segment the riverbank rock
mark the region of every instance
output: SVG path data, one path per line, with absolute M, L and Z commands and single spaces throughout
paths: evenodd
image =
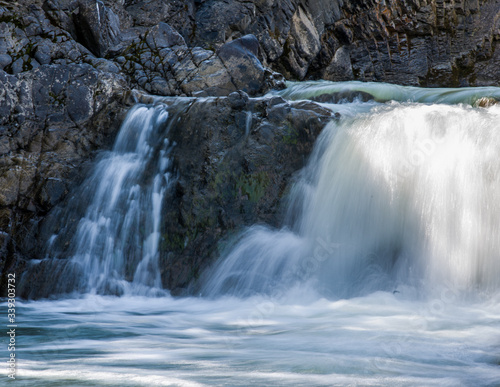
M 21 0 L 17 6 L 8 3 L 0 7 L 0 18 L 4 33 L 0 46 L 0 67 L 12 74 L 30 70 L 42 64 L 61 63 L 88 63 L 105 71 L 125 73 L 129 86 L 158 95 L 193 95 L 201 91 L 208 95 L 226 95 L 245 84 L 248 93 L 258 95 L 269 88 L 269 78 L 253 71 L 264 67 L 266 74 L 281 73 L 288 79 L 311 79 L 381 81 L 408 85 L 433 86 L 468 86 L 499 85 L 498 71 L 500 52 L 497 48 L 500 37 L 500 8 L 496 0 L 475 1 L 393 0 L 381 2 L 371 0 L 343 1 L 314 0 L 256 1 L 132 0 L 123 1 L 101 0 Z M 240 66 L 229 68 L 220 55 L 230 50 L 231 44 L 241 38 L 248 40 L 252 36 L 256 39 L 258 48 L 238 54 Z M 152 38 L 159 34 L 180 37 L 184 40 L 155 42 Z M 259 85 L 249 86 L 248 78 Z M 243 67 L 249 71 L 242 75 Z
M 500 61 L 500 52 L 497 48 L 500 37 L 499 31 L 500 9 L 496 0 L 476 1 L 455 1 L 417 0 L 407 1 L 391 0 L 382 2 L 373 0 L 341 1 L 313 0 L 288 0 L 279 2 L 275 1 L 236 2 L 230 1 L 205 1 L 200 4 L 196 14 L 196 30 L 191 41 L 204 47 L 216 46 L 245 34 L 252 33 L 258 38 L 261 48 L 261 59 L 264 64 L 282 73 L 289 79 L 301 79 L 320 78 L 337 81 L 353 80 L 390 82 L 399 84 L 431 87 L 436 86 L 466 86 L 499 85 L 498 68 Z
M 222 96 L 238 90 L 242 90 L 254 96 L 265 92 L 273 88 L 284 88 L 284 81 L 265 68 L 257 58 L 258 42 L 254 36 L 249 35 L 225 44 L 216 52 L 197 47 L 188 48 L 182 36 L 166 23 L 160 23 L 147 32 L 142 38 L 138 37 L 131 41 L 120 53 L 119 59 L 123 70 L 128 76 L 132 86 L 157 95 Z

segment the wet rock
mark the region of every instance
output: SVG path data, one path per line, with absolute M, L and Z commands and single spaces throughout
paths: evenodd
M 494 98 L 483 97 L 479 99 L 474 103 L 475 108 L 476 107 L 482 107 L 484 108 L 499 104 L 500 102 Z
M 303 167 L 317 137 L 327 122 L 334 118 L 332 112 L 314 103 L 288 102 L 278 97 L 270 99 L 248 98 L 243 93 L 232 93 L 227 98 L 203 99 L 171 106 L 171 115 L 182 113 L 170 130 L 171 140 L 176 143 L 172 156 L 179 179 L 177 185 L 165 198 L 161 247 L 161 262 L 163 285 L 177 293 L 181 293 L 216 256 L 230 235 L 246 225 L 262 222 L 272 225 L 282 224 L 283 216 L 281 204 L 294 173 Z
M 85 290 L 84 280 L 85 276 L 81 266 L 69 260 L 61 259 L 57 260 L 47 260 L 28 262 L 24 264 L 23 270 L 26 274 L 22 281 L 18 282 L 17 296 L 24 298 L 37 299 L 51 296 L 54 292 L 54 285 L 51 281 L 47 281 L 46 278 L 58 278 L 57 286 L 58 290 L 58 294 Z
M 248 94 L 242 91 L 237 91 L 239 92 L 234 92 L 228 95 L 228 101 L 232 109 L 242 109 L 246 107 L 248 103 L 249 99 L 249 98 Z

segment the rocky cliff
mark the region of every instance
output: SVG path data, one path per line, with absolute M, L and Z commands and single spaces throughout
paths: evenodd
M 258 0 L 251 1 L 207 0 L 116 0 L 25 0 L 0 2 L 0 258 L 5 271 L 22 269 L 27 259 L 40 258 L 39 225 L 47 214 L 77 185 L 97 150 L 109 147 L 128 107 L 134 102 L 130 92 L 135 88 L 140 93 L 170 96 L 221 97 L 210 102 L 198 98 L 182 120 L 183 130 L 173 131 L 177 144 L 175 162 L 180 180 L 171 195 L 164 228 L 162 265 L 164 285 L 170 288 L 184 287 L 203 268 L 205 258 L 214 256 L 219 239 L 243 225 L 260 221 L 279 223 L 279 202 L 294 171 L 301 167 L 329 113 L 314 104 L 290 104 L 285 101 L 252 99 L 273 88 L 284 88 L 284 78 L 380 81 L 427 86 L 499 85 L 500 50 L 496 50 L 500 36 L 500 0 L 358 0 L 354 1 Z

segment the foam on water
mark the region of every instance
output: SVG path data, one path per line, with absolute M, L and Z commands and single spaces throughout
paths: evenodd
M 24 302 L 18 304 L 19 324 L 16 354 L 18 358 L 17 384 L 24 386 L 77 386 L 94 385 L 146 386 L 273 385 L 322 386 L 332 385 L 415 386 L 494 386 L 500 379 L 500 326 L 499 294 L 487 301 L 465 302 L 451 293 L 429 301 L 416 301 L 397 294 L 378 292 L 364 297 L 335 301 L 302 295 L 301 300 L 293 293 L 280 298 L 252 297 L 245 300 L 228 297 L 212 300 L 197 298 L 174 299 L 170 297 L 154 298 L 124 296 L 120 298 L 108 296 L 87 295 L 80 299 L 51 301 Z M 6 368 L 1 368 L 0 373 L 6 376 Z

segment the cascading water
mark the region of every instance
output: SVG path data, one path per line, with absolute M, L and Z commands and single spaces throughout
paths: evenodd
M 500 88 L 455 89 L 421 89 L 379 84 L 314 82 L 292 84 L 278 95 L 290 99 L 311 99 L 326 93 L 340 92 L 346 103 L 324 104 L 342 115 L 323 130 L 307 165 L 297 177 L 288 199 L 288 212 L 283 229 L 274 229 L 262 225 L 249 227 L 232 244 L 202 281 L 201 293 L 210 297 L 144 297 L 158 294 L 158 237 L 163 193 L 169 188 L 169 143 L 165 139 L 172 121 L 163 105 L 135 107 L 127 117 L 113 150 L 103 155 L 67 207 L 52 214 L 60 221 L 47 228 L 50 239 L 47 254 L 55 262 L 69 262 L 84 279 L 80 298 L 16 302 L 18 316 L 17 377 L 23 386 L 151 386 L 273 385 L 290 386 L 498 386 L 500 378 L 500 122 L 500 105 L 481 108 L 480 97 L 500 98 Z M 364 103 L 356 98 L 356 92 L 370 93 L 375 99 Z M 247 127 L 253 117 L 247 113 Z M 117 297 L 101 294 L 124 294 Z
M 380 290 L 393 290 L 410 285 L 428 293 L 444 285 L 454 289 L 495 291 L 500 285 L 500 161 L 500 106 L 476 110 L 469 106 L 457 106 L 395 103 L 374 107 L 369 113 L 330 124 L 319 141 L 317 151 L 293 192 L 291 211 L 302 213 L 289 229 L 273 230 L 257 227 L 249 230 L 221 262 L 204 287 L 204 293 L 212 295 L 223 294 L 248 295 L 257 292 L 269 292 L 309 281 L 321 294 L 336 297 L 348 297 Z
M 128 114 L 120 130 L 112 150 L 101 156 L 90 175 L 73 196 L 70 204 L 65 208 L 58 210 L 53 216 L 62 226 L 50 239 L 46 254 L 47 259 L 57 258 L 63 255 L 72 258 L 63 260 L 80 274 L 83 290 L 101 293 L 121 294 L 125 292 L 142 293 L 161 293 L 161 282 L 158 264 L 158 248 L 160 236 L 160 220 L 163 197 L 170 181 L 168 154 L 171 146 L 166 136 L 168 113 L 165 105 L 159 104 L 155 106 L 136 105 Z M 78 221 L 78 209 L 86 205 L 84 214 Z M 68 232 L 74 232 L 73 237 L 67 242 Z

